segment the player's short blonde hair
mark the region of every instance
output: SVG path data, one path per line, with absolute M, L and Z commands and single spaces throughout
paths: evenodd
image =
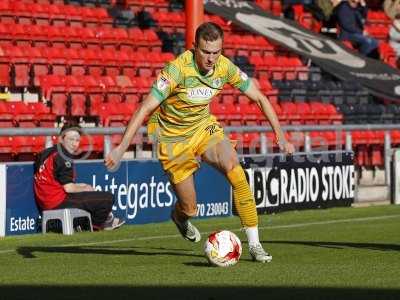
M 218 25 L 216 23 L 210 22 L 205 22 L 198 27 L 196 31 L 195 38 L 195 45 L 197 46 L 201 38 L 205 41 L 214 41 L 218 39 L 223 39 L 224 34 L 222 28 Z

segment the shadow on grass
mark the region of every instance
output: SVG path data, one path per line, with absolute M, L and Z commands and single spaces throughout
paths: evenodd
M 49 253 L 86 254 L 111 255 L 123 255 L 146 256 L 162 255 L 167 256 L 179 256 L 200 257 L 204 257 L 201 255 L 191 254 L 192 250 L 184 249 L 168 249 L 163 247 L 157 248 L 152 247 L 148 248 L 140 248 L 147 250 L 154 250 L 152 251 L 141 251 L 135 249 L 140 249 L 139 247 L 119 248 L 111 247 L 73 246 L 58 246 L 54 247 L 50 246 L 42 247 L 34 246 L 36 247 L 21 247 L 17 248 L 17 253 L 26 258 L 36 258 L 35 253 Z
M 198 267 L 206 267 L 210 268 L 210 264 L 207 262 L 189 262 L 185 263 L 182 263 L 187 266 Z
M 344 299 L 361 300 L 397 300 L 400 293 L 400 289 L 368 289 L 346 288 L 322 288 L 300 287 L 245 287 L 237 286 L 227 287 L 191 286 L 181 287 L 139 286 L 135 287 L 127 286 L 35 286 L 24 285 L 12 286 L 2 285 L 1 290 L 0 299 L 15 300 L 25 300 L 29 299 L 52 300 L 93 299 L 100 300 L 104 299 L 109 300 L 125 299 L 129 300 L 136 299 L 158 299 L 162 300 L 173 299 L 203 300 L 242 299 L 261 299 L 265 300 L 280 299 L 312 300 L 316 299 L 333 300 Z
M 272 241 L 262 241 L 263 244 L 279 244 L 300 245 L 318 247 L 338 249 L 354 248 L 381 251 L 400 251 L 400 244 L 391 244 L 369 243 L 361 243 L 343 242 L 309 241 L 278 241 L 274 240 Z M 399 297 L 400 300 L 400 294 Z

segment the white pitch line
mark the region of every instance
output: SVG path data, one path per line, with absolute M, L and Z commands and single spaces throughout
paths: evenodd
M 344 219 L 325 221 L 312 222 L 304 223 L 300 223 L 284 225 L 260 226 L 258 230 L 282 229 L 304 227 L 318 225 L 324 225 L 342 223 L 356 222 L 371 221 L 387 219 L 400 217 L 400 213 L 395 215 L 391 215 L 371 217 Z M 159 239 L 164 239 L 177 238 L 181 236 L 178 233 L 173 235 L 165 235 L 153 236 L 141 237 L 126 239 L 113 240 L 96 242 L 92 242 L 76 244 L 69 244 L 59 245 L 56 247 L 74 247 L 87 246 L 100 245 L 120 243 L 136 241 L 143 241 Z M 9 250 L 1 250 L 0 254 L 5 254 L 15 252 L 15 249 Z M 237 232 L 241 231 L 241 229 L 232 229 L 233 232 Z M 204 232 L 203 235 L 211 233 L 212 232 Z

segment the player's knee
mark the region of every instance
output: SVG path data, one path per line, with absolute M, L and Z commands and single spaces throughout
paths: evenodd
M 227 161 L 224 167 L 225 170 L 224 170 L 226 174 L 230 172 L 232 170 L 238 165 L 239 165 L 239 161 L 237 156 L 235 155 L 231 155 Z

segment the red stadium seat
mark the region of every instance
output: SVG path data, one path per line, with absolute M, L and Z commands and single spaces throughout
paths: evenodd
M 81 138 L 79 150 L 80 151 L 84 152 L 84 156 L 88 155 L 88 158 L 101 158 L 103 150 L 104 138 L 103 136 L 93 135 L 83 135 Z
M 77 33 L 80 38 L 77 38 L 72 44 L 70 41 L 71 47 L 76 47 L 80 48 L 83 46 L 85 46 L 89 48 L 95 47 L 99 47 L 101 45 L 100 40 L 101 42 L 100 37 L 96 31 L 92 28 L 84 27 L 77 27 L 75 29 Z
M 392 143 L 396 145 L 400 144 L 400 130 L 394 130 L 390 132 Z
M 33 111 L 31 106 L 30 105 L 23 102 L 15 102 L 13 103 L 12 104 L 12 110 L 14 114 L 17 123 L 19 127 L 32 128 L 37 127 L 38 124 L 35 118 L 35 111 Z
M 43 150 L 45 143 L 45 137 L 41 136 L 15 136 L 14 139 L 13 151 L 18 158 L 18 161 L 30 161 L 34 160 L 35 154 L 42 150 Z
M 82 116 L 86 115 L 86 98 L 85 94 L 81 93 L 71 93 L 71 115 L 74 116 Z
M 12 8 L 12 5 L 8 2 L 10 1 L 0 1 L 0 19 L 1 23 L 5 24 L 8 23 L 15 23 L 16 19 L 16 17 Z
M 12 109 L 10 104 L 5 102 L 6 101 L 0 101 L 0 128 L 12 127 L 16 126 Z
M 10 8 L 12 12 L 16 17 L 16 20 L 17 18 L 19 24 L 30 24 L 33 16 L 31 11 L 29 5 L 22 2 L 17 1 L 14 1 L 10 2 Z
M 50 108 L 45 105 L 45 104 L 41 102 L 36 102 L 38 103 L 29 103 L 30 109 L 30 111 L 36 112 L 34 117 L 37 122 L 38 122 L 40 127 L 54 127 L 55 119 L 56 121 L 56 116 L 50 112 Z
M 14 152 L 14 138 L 10 136 L 11 137 L 5 136 L 0 136 L 0 161 L 8 161 L 12 160 L 15 153 Z
M 63 5 L 63 6 L 59 8 L 64 12 L 68 19 L 71 26 L 82 26 L 83 24 L 83 20 L 82 16 L 80 12 L 80 8 L 76 6 L 72 5 Z
M 300 114 L 301 119 L 303 124 L 317 124 L 318 120 L 316 118 L 315 120 L 315 115 L 313 115 L 310 105 L 307 103 L 302 103 L 302 102 L 296 104 L 297 108 L 297 110 Z
M 13 36 L 9 29 L 9 25 L 0 23 L 0 43 L 3 45 L 9 45 L 13 40 Z
M 102 58 L 100 52 L 93 49 L 81 49 L 79 52 L 81 56 L 82 57 L 83 57 L 89 74 L 95 76 L 100 76 L 104 74 L 104 67 L 102 62 Z
M 25 50 L 29 55 L 29 61 L 31 65 L 31 72 L 33 79 L 33 85 L 35 86 L 39 86 L 39 78 L 40 76 L 49 74 L 50 70 L 46 53 L 42 47 L 26 47 Z
M 53 93 L 51 99 L 51 112 L 56 115 L 59 116 L 63 116 L 67 115 L 67 95 L 64 93 L 59 93 L 55 92 L 57 93 Z
M 10 70 L 11 72 L 10 62 L 9 58 L 5 52 L 3 47 L 0 47 L 0 53 L 2 53 L 2 55 L 0 55 L 0 85 L 3 86 L 10 86 L 11 81 Z M 0 34 L 1 36 L 1 32 Z
M 219 103 L 215 101 L 212 101 L 210 104 L 210 112 L 216 116 L 218 120 L 222 125 L 226 125 L 228 122 L 228 115 L 229 113 L 225 104 Z
M 42 25 L 48 25 L 51 23 L 51 19 L 54 14 L 55 10 L 54 8 L 53 10 L 54 5 L 45 4 L 39 3 L 30 3 L 29 8 L 32 12 L 35 24 Z
M 246 148 L 248 148 L 250 153 L 257 153 L 261 143 L 261 137 L 260 133 L 256 132 L 245 132 L 247 133 L 243 133 L 243 146 Z
M 105 49 L 101 51 L 102 64 L 104 65 L 104 71 L 106 75 L 114 77 L 120 75 L 121 70 L 120 69 L 120 65 L 118 57 L 119 53 L 118 54 L 113 50 L 107 49 Z
M 301 124 L 301 117 L 298 111 L 297 112 L 297 107 L 294 103 L 288 102 L 283 102 L 282 104 L 281 102 L 282 114 L 283 118 L 290 124 L 297 125 Z
M 97 7 L 95 8 L 91 8 L 93 16 L 96 18 L 98 23 L 102 25 L 100 26 L 112 27 L 113 21 L 113 20 L 109 15 L 106 9 L 102 7 Z M 85 25 L 88 26 L 88 25 L 89 24 Z
M 64 50 L 66 49 L 61 47 L 52 48 L 45 48 L 44 49 L 47 53 L 48 62 L 51 67 L 51 70 L 53 74 L 58 75 L 66 75 L 67 73 L 67 56 L 68 52 Z
M 161 43 L 161 41 L 154 30 L 148 29 L 144 29 L 143 32 L 141 45 L 138 48 L 139 52 L 140 51 L 142 47 L 142 50 L 147 50 L 149 49 L 156 52 L 161 52 L 162 41 Z

